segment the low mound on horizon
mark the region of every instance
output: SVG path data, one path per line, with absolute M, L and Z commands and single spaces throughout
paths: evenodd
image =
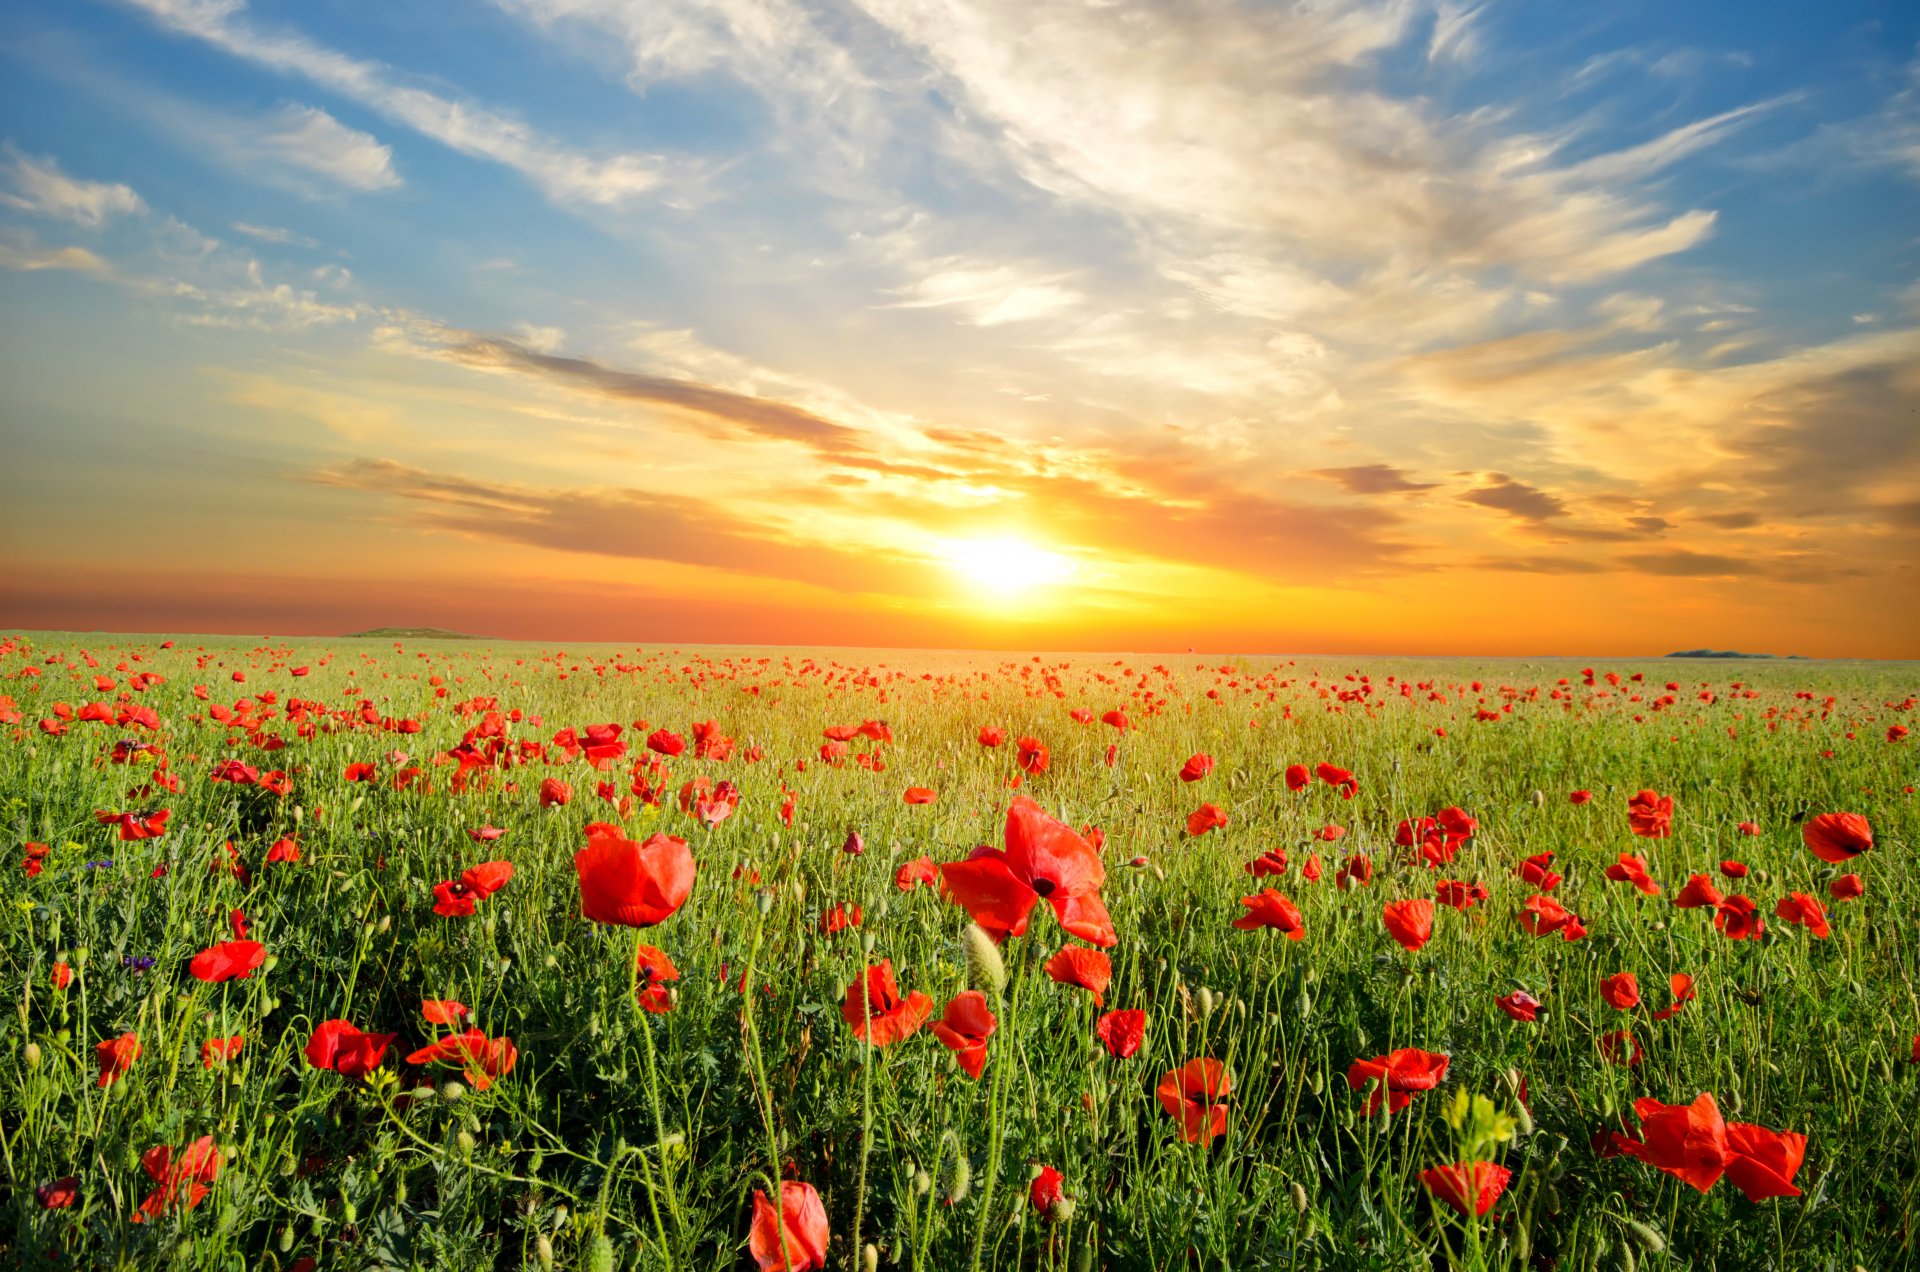
M 344 638 L 364 638 L 466 640 L 482 639 L 475 635 L 431 627 L 379 627 L 346 634 Z

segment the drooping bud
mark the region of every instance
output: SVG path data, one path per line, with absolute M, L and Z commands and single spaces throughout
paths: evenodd
M 844 854 L 856 856 L 861 855 L 865 850 L 864 840 L 857 830 L 850 830 L 842 846 L 841 850 Z
M 1004 992 L 1007 975 L 1004 961 L 998 948 L 986 931 L 976 923 L 970 923 L 963 932 L 962 941 L 963 953 L 968 966 L 971 983 L 977 988 L 990 993 L 997 998 Z

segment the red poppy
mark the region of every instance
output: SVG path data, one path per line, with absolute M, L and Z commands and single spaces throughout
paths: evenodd
M 1211 774 L 1215 767 L 1215 761 L 1210 755 L 1203 753 L 1196 753 L 1187 759 L 1179 772 L 1180 780 L 1191 783 L 1202 779 Z
M 895 887 L 902 892 L 909 892 L 920 886 L 936 885 L 940 879 L 939 870 L 930 857 L 923 856 L 909 861 L 899 867 L 895 875 Z
M 1163 1109 L 1178 1121 L 1181 1137 L 1185 1142 L 1205 1145 L 1225 1131 L 1228 1111 L 1226 1104 L 1217 1102 L 1232 1091 L 1232 1077 L 1222 1062 L 1211 1058 L 1198 1058 L 1164 1074 L 1156 1089 L 1156 1096 Z
M 211 1183 L 217 1178 L 223 1159 L 215 1147 L 212 1135 L 198 1138 L 176 1158 L 170 1145 L 154 1146 L 140 1157 L 142 1168 L 159 1186 L 143 1200 L 132 1221 L 138 1224 L 157 1217 L 175 1207 L 191 1210 L 203 1200 Z
M 64 991 L 69 987 L 73 979 L 73 973 L 70 965 L 65 962 L 57 962 L 53 965 L 50 975 L 51 983 L 56 990 Z
M 1290 791 L 1301 791 L 1310 785 L 1312 778 L 1311 772 L 1305 764 L 1291 764 L 1286 768 L 1284 776 L 1285 784 Z
M 1591 790 L 1579 789 L 1570 793 L 1569 800 L 1572 804 L 1579 805 L 1589 803 L 1593 797 Z
M 436 1024 L 456 1024 L 460 1019 L 468 1014 L 469 1009 L 462 1003 L 456 1000 L 441 1000 L 427 999 L 422 1001 L 421 1016 L 429 1022 Z
M 367 1034 L 344 1019 L 331 1019 L 314 1028 L 304 1052 L 308 1064 L 315 1069 L 330 1070 L 350 1079 L 361 1079 L 380 1065 L 395 1034 Z
M 1728 1156 L 1726 1125 L 1711 1093 L 1701 1093 L 1691 1105 L 1668 1105 L 1646 1097 L 1635 1101 L 1634 1110 L 1641 1123 L 1641 1140 L 1623 1138 L 1619 1146 L 1628 1154 L 1679 1179 L 1705 1194 L 1724 1172 Z
M 1752 898 L 1737 894 L 1729 897 L 1717 908 L 1714 921 L 1715 927 L 1730 939 L 1735 940 L 1757 938 L 1764 933 L 1765 923 L 1758 913 L 1758 907 Z
M 408 1055 L 407 1063 L 416 1065 L 435 1064 L 451 1064 L 460 1066 L 466 1079 L 480 1092 L 489 1089 L 494 1079 L 504 1076 L 514 1068 L 519 1053 L 510 1036 L 491 1040 L 478 1027 L 470 1027 L 465 1032 L 446 1036 Z
M 672 997 L 664 982 L 680 980 L 680 972 L 664 952 L 654 946 L 640 945 L 636 947 L 636 995 L 641 1008 L 651 1013 L 664 1014 L 672 1009 Z
M 1058 983 L 1086 989 L 1091 992 L 1096 1008 L 1103 1005 L 1105 990 L 1111 982 L 1111 961 L 1102 951 L 1069 946 L 1061 949 L 1045 964 L 1044 969 L 1050 978 Z
M 1686 1003 L 1695 997 L 1693 977 L 1685 973 L 1676 973 L 1669 977 L 1670 988 L 1673 1000 L 1669 1006 L 1654 1012 L 1652 1017 L 1656 1020 L 1667 1020 L 1680 1013 Z
M 1787 923 L 1806 927 L 1812 936 L 1818 939 L 1827 939 L 1830 934 L 1830 928 L 1824 908 L 1817 899 L 1803 892 L 1793 892 L 1777 901 L 1775 916 Z
M 1648 864 L 1643 857 L 1634 854 L 1620 853 L 1616 863 L 1605 867 L 1606 878 L 1619 882 L 1628 882 L 1646 895 L 1658 895 L 1661 891 L 1660 886 L 1652 880 L 1648 871 Z
M 1433 901 L 1424 899 L 1408 899 L 1388 903 L 1383 908 L 1383 923 L 1388 934 L 1404 948 L 1411 952 L 1419 950 L 1431 939 L 1433 918 L 1435 909 Z
M 261 943 L 249 939 L 219 943 L 197 954 L 189 964 L 189 973 L 202 982 L 220 983 L 236 978 L 249 979 L 252 971 L 264 962 L 267 953 Z
M 1284 849 L 1274 849 L 1266 852 L 1243 867 L 1244 871 L 1256 878 L 1283 875 L 1288 871 L 1288 859 Z
M 36 1199 L 43 1209 L 62 1209 L 70 1207 L 79 1195 L 79 1182 L 76 1176 L 68 1176 L 47 1184 L 40 1185 L 35 1190 Z
M 850 910 L 842 904 L 836 904 L 822 914 L 818 924 L 819 931 L 825 935 L 830 935 L 851 927 L 858 927 L 863 919 L 862 908 L 857 904 L 853 905 Z
M 1627 1067 L 1638 1065 L 1643 1059 L 1644 1049 L 1636 1037 L 1628 1030 L 1615 1030 L 1604 1035 L 1598 1040 L 1603 1057 L 1616 1066 Z
M 503 861 L 488 861 L 469 868 L 461 875 L 461 882 L 478 897 L 483 899 L 502 888 L 513 876 L 515 869 L 511 863 Z
M 164 835 L 170 814 L 170 809 L 161 809 L 153 813 L 145 814 L 131 812 L 115 813 L 96 811 L 96 822 L 101 825 L 118 825 L 119 839 L 123 842 L 139 841 Z
M 1526 901 L 1519 916 L 1519 921 L 1523 929 L 1535 936 L 1542 937 L 1558 933 L 1567 941 L 1579 939 L 1585 932 L 1576 915 L 1569 911 L 1556 899 L 1544 894 L 1536 894 Z
M 1321 781 L 1340 788 L 1343 798 L 1350 800 L 1356 796 L 1358 783 L 1355 775 L 1348 770 L 1324 762 L 1316 766 L 1315 773 Z
M 1761 830 L 1757 823 L 1750 821 L 1743 821 L 1738 823 L 1736 828 L 1741 834 L 1749 836 L 1757 836 L 1761 834 Z
M 1600 984 L 1600 992 L 1604 1001 L 1617 1010 L 1629 1010 L 1640 1004 L 1641 998 L 1636 974 L 1630 972 L 1621 972 L 1604 978 Z
M 370 782 L 376 779 L 377 773 L 376 765 L 369 762 L 355 762 L 345 766 L 342 775 L 345 782 Z
M 1096 1023 L 1096 1035 L 1111 1055 L 1121 1058 L 1129 1058 L 1138 1052 L 1143 1043 L 1146 1020 L 1146 1011 L 1134 1009 L 1120 1009 L 1104 1013 Z
M 1218 807 L 1211 803 L 1204 803 L 1186 818 L 1186 831 L 1188 835 L 1197 837 L 1215 829 L 1222 828 L 1228 824 L 1228 816 Z
M 999 727 L 985 726 L 980 729 L 976 739 L 979 745 L 988 748 L 996 748 L 1002 745 L 1007 737 L 1007 730 Z
M 1423 1188 L 1464 1216 L 1470 1212 L 1477 1217 L 1485 1216 L 1502 1194 L 1512 1174 L 1508 1168 L 1491 1162 L 1464 1162 L 1422 1170 L 1418 1176 Z
M 842 1015 L 856 1036 L 875 1046 L 883 1047 L 907 1038 L 919 1029 L 931 1013 L 932 1001 L 926 994 L 916 991 L 902 999 L 896 982 L 891 960 L 887 959 L 867 969 L 865 976 L 850 983 L 843 998 Z
M 1437 883 L 1435 901 L 1463 912 L 1490 896 L 1489 890 L 1479 882 L 1469 883 L 1453 880 L 1442 880 Z
M 1031 1182 L 1029 1191 L 1030 1201 L 1036 1211 L 1045 1214 L 1063 1197 L 1064 1176 L 1052 1166 L 1043 1166 Z
M 1364 1109 L 1367 1114 L 1377 1112 L 1384 1100 L 1390 1113 L 1404 1109 L 1418 1093 L 1434 1089 L 1444 1077 L 1450 1063 L 1450 1056 L 1407 1047 L 1369 1059 L 1357 1059 L 1350 1066 L 1346 1076 L 1350 1089 L 1357 1091 L 1371 1087 L 1371 1095 Z
M 1343 860 L 1335 876 L 1336 885 L 1343 890 L 1350 890 L 1354 885 L 1364 886 L 1370 883 L 1373 875 L 1373 865 L 1369 856 L 1361 853 L 1353 853 Z
M 1547 851 L 1526 858 L 1516 870 L 1518 877 L 1543 892 L 1551 892 L 1563 879 L 1563 875 L 1549 870 L 1556 853 Z
M 1130 727 L 1129 717 L 1122 710 L 1114 709 L 1106 712 L 1100 717 L 1101 721 L 1118 730 L 1124 731 Z
M 1273 888 L 1267 888 L 1254 895 L 1240 898 L 1240 902 L 1249 912 L 1233 920 L 1233 927 L 1242 930 L 1255 930 L 1262 927 L 1274 929 L 1294 941 L 1304 940 L 1304 920 L 1301 911 L 1285 896 Z
M 1650 838 L 1667 838 L 1671 833 L 1671 823 L 1673 812 L 1673 800 L 1671 796 L 1662 796 L 1650 790 L 1643 789 L 1629 799 L 1629 825 L 1635 835 Z
M 936 792 L 931 789 L 923 787 L 908 787 L 904 793 L 903 800 L 908 805 L 921 805 L 934 803 L 937 798 Z
M 1824 813 L 1809 819 L 1803 827 L 1803 839 L 1806 845 L 1820 860 L 1833 864 L 1844 865 L 1873 846 L 1873 833 L 1867 818 L 1857 813 Z
M 986 1063 L 988 1040 L 997 1027 L 997 1019 L 988 1007 L 984 992 L 969 990 L 958 994 L 947 1004 L 942 1017 L 929 1027 L 941 1043 L 954 1052 L 957 1063 L 970 1078 L 979 1079 Z
M 812 1185 L 786 1179 L 780 1183 L 780 1202 L 777 1208 L 759 1188 L 753 1192 L 753 1217 L 749 1234 L 749 1249 L 761 1272 L 806 1272 L 827 1267 L 827 1247 L 830 1235 L 826 1212 L 820 1198 Z
M 1068 826 L 1047 815 L 1032 799 L 1020 795 L 1010 804 L 1005 825 L 1005 851 L 983 846 L 962 862 L 940 866 L 944 889 L 995 939 L 1024 934 L 1033 904 L 1044 896 L 1064 930 L 1095 945 L 1110 947 L 1118 941 L 1099 891 L 1106 875 L 1097 850 Z
M 1772 1131 L 1754 1124 L 1729 1123 L 1725 1129 L 1729 1155 L 1725 1177 L 1753 1203 L 1777 1196 L 1798 1196 L 1801 1192 L 1791 1181 L 1804 1161 L 1806 1136 L 1790 1131 Z
M 581 894 L 583 916 L 589 921 L 631 927 L 651 927 L 671 916 L 690 896 L 696 872 L 695 863 L 685 840 L 657 832 L 641 844 L 625 838 L 618 827 L 594 822 L 585 828 L 589 844 L 573 856 Z
M 128 1032 L 118 1037 L 97 1043 L 95 1048 L 99 1071 L 97 1087 L 104 1088 L 124 1077 L 144 1050 L 136 1034 Z
M 1532 1023 L 1536 1021 L 1538 1011 L 1544 1005 L 1525 990 L 1518 990 L 1508 995 L 1496 998 L 1495 1002 L 1510 1018 L 1523 1023 Z
M 646 743 L 648 750 L 669 757 L 676 757 L 684 752 L 686 745 L 685 738 L 664 728 L 653 731 L 648 737 Z
M 211 1070 L 219 1063 L 228 1061 L 238 1056 L 244 1044 L 244 1035 L 236 1035 L 223 1039 L 217 1038 L 203 1041 L 201 1056 L 203 1068 Z
M 1841 902 L 1856 899 L 1864 895 L 1864 881 L 1859 874 L 1850 873 L 1838 877 L 1829 883 L 1829 893 L 1834 901 Z
M 1317 883 L 1321 878 L 1323 873 L 1319 855 L 1311 853 L 1301 869 L 1301 877 L 1308 883 Z
M 549 777 L 542 780 L 539 789 L 539 803 L 542 808 L 565 805 L 570 802 L 573 792 L 569 784 L 557 778 Z
M 1050 755 L 1047 747 L 1035 738 L 1028 736 L 1022 736 L 1017 741 L 1016 763 L 1025 773 L 1038 774 L 1048 771 L 1050 764 Z
M 265 864 L 298 863 L 301 859 L 301 851 L 297 843 L 292 838 L 280 838 L 272 845 L 265 856 Z
M 1687 884 L 1670 898 L 1676 908 L 1717 908 L 1725 899 L 1706 874 L 1690 874 Z
M 434 891 L 435 901 L 434 912 L 443 917 L 471 917 L 475 912 L 476 895 L 465 883 L 454 881 L 443 881 L 435 885 Z
M 475 842 L 487 842 L 499 839 L 507 832 L 503 829 L 488 824 L 477 828 L 471 828 L 466 832 Z

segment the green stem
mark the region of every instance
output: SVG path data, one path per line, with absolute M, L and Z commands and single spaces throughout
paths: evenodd
M 647 1084 L 660 1158 L 661 1184 L 672 1219 L 676 1239 L 684 1230 L 673 1185 L 665 1125 L 660 1097 L 654 1044 L 649 1023 L 639 1001 L 638 992 L 640 929 L 634 929 L 634 947 L 629 954 L 629 996 L 643 1040 L 647 1067 Z M 653 1196 L 650 1168 L 648 1172 L 649 1201 L 670 1269 L 676 1266 L 676 1244 L 670 1243 Z M 646 1159 L 643 1153 L 642 1162 L 645 1169 Z

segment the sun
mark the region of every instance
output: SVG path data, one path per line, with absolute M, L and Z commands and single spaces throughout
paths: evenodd
M 1066 556 L 1037 547 L 1012 535 L 988 538 L 950 540 L 941 551 L 948 564 L 959 574 L 978 587 L 1001 596 L 1015 595 L 1043 585 L 1063 581 L 1073 573 L 1073 564 Z

